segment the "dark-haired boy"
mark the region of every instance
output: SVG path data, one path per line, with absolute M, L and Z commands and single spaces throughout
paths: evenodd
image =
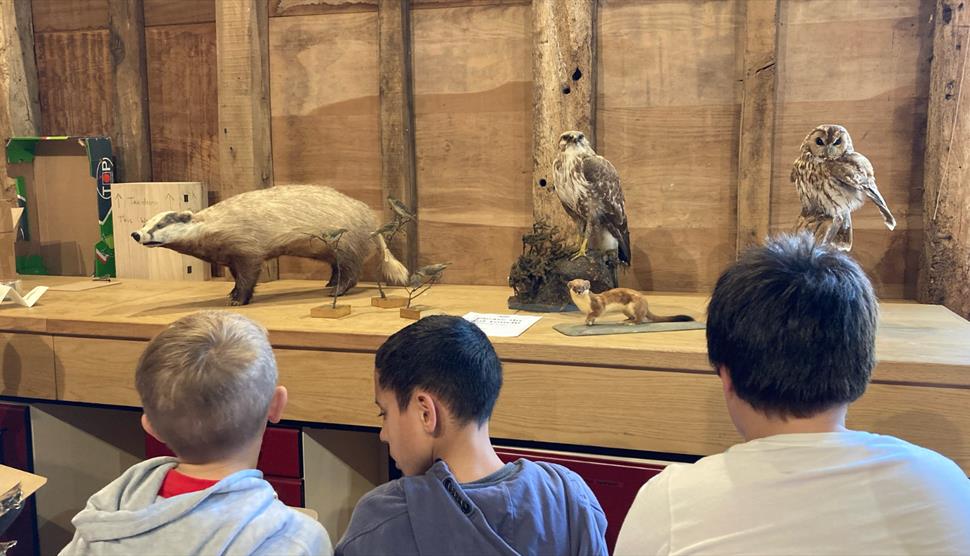
M 404 477 L 379 487 L 359 500 L 346 533 L 334 552 L 344 555 L 480 554 L 605 555 L 606 518 L 596 498 L 579 476 L 560 466 L 523 460 L 503 465 L 490 443 L 488 423 L 502 383 L 501 364 L 490 342 L 478 327 L 458 317 L 434 316 L 420 320 L 390 337 L 376 354 L 375 395 L 383 421 L 381 436 Z
M 892 437 L 845 429 L 847 406 L 864 394 L 874 363 L 877 302 L 867 277 L 848 255 L 814 243 L 810 236 L 782 236 L 750 251 L 719 278 L 708 309 L 707 338 L 709 357 L 721 380 L 729 415 L 746 442 L 691 465 L 672 465 L 643 486 L 625 520 L 617 544 L 615 555 L 677 554 L 970 554 L 970 483 L 957 465 L 939 454 Z

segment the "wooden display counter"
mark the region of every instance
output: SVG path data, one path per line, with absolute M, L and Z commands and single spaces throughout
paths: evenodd
M 202 309 L 233 309 L 266 325 L 278 358 L 281 382 L 289 388 L 290 400 L 284 418 L 300 421 L 378 427 L 379 422 L 373 400 L 373 353 L 388 335 L 408 324 L 395 311 L 370 307 L 376 289 L 358 286 L 343 302 L 353 305 L 353 315 L 337 320 L 309 318 L 309 308 L 326 302 L 319 282 L 285 280 L 260 285 L 251 306 L 230 308 L 225 305 L 230 284 L 125 280 L 119 284 L 83 292 L 50 291 L 30 310 L 7 303 L 0 307 L 0 343 L 3 347 L 2 396 L 129 406 L 138 406 L 132 371 L 145 342 L 165 325 L 186 314 Z M 579 313 L 547 315 L 521 337 L 493 339 L 505 366 L 505 381 L 491 427 L 494 437 L 695 455 L 715 453 L 740 440 L 724 410 L 720 385 L 706 361 L 704 330 L 594 337 L 565 337 L 552 329 L 553 324 L 580 321 Z M 895 435 L 944 453 L 970 472 L 970 323 L 942 307 L 900 302 L 883 303 L 877 347 L 879 360 L 870 389 L 849 411 L 850 427 Z M 509 288 L 446 285 L 436 287 L 420 301 L 459 316 L 469 311 L 505 313 Z M 703 319 L 707 301 L 705 295 L 651 295 L 651 308 L 658 313 L 687 313 Z M 72 282 L 77 278 L 40 277 L 25 280 L 25 287 Z

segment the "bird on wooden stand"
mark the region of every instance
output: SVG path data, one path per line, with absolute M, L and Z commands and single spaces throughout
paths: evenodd
M 843 126 L 828 124 L 814 128 L 803 141 L 800 154 L 793 164 L 791 179 L 799 195 L 802 207 L 795 231 L 810 231 L 823 243 L 830 243 L 838 249 L 850 251 L 853 241 L 851 213 L 861 207 L 867 197 L 872 200 L 881 213 L 888 229 L 892 231 L 897 223 L 877 187 L 872 164 L 864 155 L 855 151 L 849 134 Z
M 607 250 L 616 249 L 620 262 L 629 265 L 631 261 L 631 251 L 627 217 L 625 213 L 624 198 L 618 174 L 614 166 L 605 158 L 596 154 L 585 135 L 579 131 L 568 131 L 561 134 L 559 144 L 560 152 L 554 164 L 555 178 L 554 188 L 563 207 L 580 231 L 581 242 L 579 250 L 574 258 L 585 256 L 588 248 Z

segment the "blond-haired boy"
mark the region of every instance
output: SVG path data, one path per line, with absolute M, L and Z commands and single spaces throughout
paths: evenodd
M 147 432 L 168 445 L 178 456 L 153 458 L 138 464 L 89 499 L 87 506 L 72 521 L 76 528 L 74 539 L 60 554 L 331 554 L 329 535 L 319 523 L 283 505 L 255 467 L 267 421 L 278 422 L 287 400 L 286 388 L 277 385 L 277 366 L 264 328 L 240 314 L 213 311 L 193 314 L 176 321 L 151 341 L 140 358 L 136 372 L 136 386 L 144 408 L 142 423 Z

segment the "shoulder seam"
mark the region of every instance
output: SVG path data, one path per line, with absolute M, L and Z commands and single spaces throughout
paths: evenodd
M 408 514 L 407 510 L 404 510 L 387 517 L 380 521 L 357 533 L 353 537 L 341 540 L 339 544 L 345 545 L 355 541 L 364 535 L 368 534 L 383 526 L 394 519 Z

